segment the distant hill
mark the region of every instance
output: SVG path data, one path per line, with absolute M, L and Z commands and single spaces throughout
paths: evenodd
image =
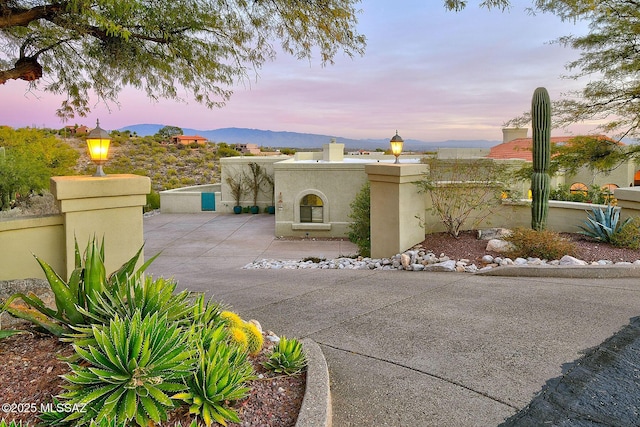
M 201 130 L 186 128 L 182 128 L 185 135 L 200 135 L 214 142 L 239 143 L 253 143 L 261 146 L 279 148 L 284 147 L 304 149 L 317 149 L 334 139 L 339 143 L 344 143 L 346 148 L 352 150 L 356 149 L 373 150 L 380 148 L 387 149 L 389 145 L 389 139 L 352 139 L 335 136 L 305 133 L 239 128 L 224 128 L 212 130 Z M 409 139 L 405 141 L 405 151 L 429 151 L 441 148 L 488 148 L 500 143 L 502 141 L 474 140 L 452 140 L 436 142 L 429 142 Z M 164 124 L 136 124 L 117 129 L 121 131 L 128 130 L 142 136 L 154 135 Z

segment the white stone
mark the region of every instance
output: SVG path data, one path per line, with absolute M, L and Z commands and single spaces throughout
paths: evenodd
M 504 228 L 492 228 L 488 229 L 478 230 L 478 238 L 484 240 L 500 239 L 511 234 L 511 230 Z
M 432 264 L 423 267 L 425 271 L 450 272 L 456 271 L 456 262 L 452 260 L 448 260 L 443 262 Z
M 490 255 L 484 255 L 482 258 L 482 262 L 488 264 L 493 263 L 494 261 L 494 257 Z
M 568 255 L 564 255 L 560 260 L 560 265 L 588 265 L 588 263 L 584 261 L 574 257 Z
M 525 265 L 527 264 L 527 260 L 519 257 L 515 259 L 514 262 L 515 265 Z
M 421 264 L 419 264 L 415 263 L 417 264 L 412 264 L 411 266 L 414 272 L 415 271 L 420 271 L 424 270 L 425 266 Z
M 510 242 L 502 240 L 497 239 L 493 239 L 488 241 L 487 245 L 485 250 L 489 252 L 495 252 L 502 253 L 507 252 L 514 249 L 514 245 Z

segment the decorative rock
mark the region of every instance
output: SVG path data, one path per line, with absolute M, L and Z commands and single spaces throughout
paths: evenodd
M 510 242 L 502 240 L 497 239 L 493 239 L 488 241 L 486 248 L 486 251 L 491 252 L 495 252 L 502 253 L 507 252 L 513 249 L 514 245 Z
M 490 229 L 478 230 L 477 237 L 479 239 L 484 240 L 501 239 L 511 234 L 511 230 L 504 228 L 488 228 Z
M 482 258 L 482 262 L 486 264 L 489 264 L 494 262 L 494 257 L 490 255 L 484 255 Z
M 588 263 L 584 261 L 568 255 L 564 255 L 560 260 L 560 265 L 588 265 Z
M 401 255 L 401 262 L 402 266 L 406 269 L 411 263 L 411 258 L 408 254 L 404 253 L 402 254 Z
M 421 264 L 412 264 L 411 267 L 413 271 L 421 271 L 425 269 L 425 266 Z
M 525 265 L 527 264 L 527 260 L 519 257 L 515 259 L 514 262 L 515 265 Z
M 452 260 L 448 260 L 446 261 L 425 266 L 424 265 L 424 270 L 426 271 L 441 272 L 451 272 L 456 271 L 456 262 Z
M 464 271 L 468 273 L 474 273 L 478 271 L 478 269 L 476 265 L 475 264 L 471 264 L 464 267 Z

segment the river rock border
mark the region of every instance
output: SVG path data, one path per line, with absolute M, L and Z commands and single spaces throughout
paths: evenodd
M 310 260 L 305 261 L 295 260 L 284 260 L 264 259 L 255 261 L 244 266 L 243 269 L 341 269 L 364 270 L 389 270 L 478 273 L 485 272 L 501 266 L 530 266 L 543 267 L 566 266 L 607 266 L 640 265 L 640 260 L 629 262 L 614 262 L 607 260 L 601 260 L 590 263 L 567 255 L 558 260 L 544 260 L 537 258 L 517 258 L 513 260 L 507 257 L 494 257 L 490 255 L 484 255 L 478 265 L 470 260 L 466 259 L 453 260 L 444 254 L 437 255 L 430 251 L 416 250 L 409 250 L 389 258 L 371 258 L 365 257 L 349 258 L 345 257 L 320 261 Z

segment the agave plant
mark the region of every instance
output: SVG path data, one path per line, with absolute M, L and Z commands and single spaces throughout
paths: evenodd
M 187 380 L 188 391 L 175 394 L 171 398 L 182 400 L 190 405 L 189 411 L 202 418 L 206 425 L 210 426 L 214 421 L 226 427 L 228 421 L 239 423 L 240 419 L 235 411 L 226 405 L 227 402 L 240 400 L 247 396 L 250 389 L 244 383 L 255 378 L 252 365 L 247 361 L 247 353 L 238 347 L 226 343 L 227 332 L 223 324 L 214 329 L 205 328 L 199 332 L 209 338 L 199 343 L 200 355 L 197 368 L 194 375 Z M 208 347 L 201 345 L 205 343 Z
M 174 403 L 169 396 L 185 389 L 184 378 L 192 375 L 195 361 L 194 352 L 188 345 L 188 336 L 177 323 L 168 321 L 166 313 L 161 316 L 156 313 L 142 317 L 140 311 L 136 311 L 131 318 L 124 319 L 117 316 L 107 325 L 96 325 L 74 328 L 86 333 L 91 332 L 96 345 L 73 345 L 76 352 L 83 360 L 78 363 L 68 363 L 72 372 L 62 377 L 69 383 L 65 387 L 68 391 L 60 395 L 66 405 L 83 405 L 85 412 L 72 412 L 63 421 L 85 426 L 92 419 L 100 421 L 104 418 L 127 424 L 133 420 L 141 427 L 167 420 L 167 409 L 174 408 Z
M 16 330 L 0 330 L 0 339 L 7 338 L 14 335 L 24 333 L 24 331 Z
M 293 375 L 302 371 L 307 366 L 307 359 L 302 349 L 302 345 L 297 339 L 288 339 L 283 336 L 277 345 L 273 348 L 268 360 L 262 364 L 265 368 L 278 373 L 283 373 L 289 375 Z
M 188 300 L 190 294 L 187 290 L 174 294 L 177 284 L 174 280 L 168 280 L 163 278 L 143 277 L 139 275 L 128 276 L 123 282 L 115 282 L 109 292 L 96 293 L 90 300 L 92 304 L 92 311 L 82 308 L 78 309 L 84 316 L 92 319 L 92 323 L 106 324 L 111 319 L 118 315 L 122 318 L 130 318 L 136 311 L 140 311 L 142 317 L 155 313 L 166 315 L 168 320 L 190 323 L 193 312 L 193 308 Z
M 93 313 L 95 306 L 94 302 L 101 296 L 111 292 L 116 284 L 126 282 L 129 277 L 140 277 L 149 265 L 159 254 L 151 258 L 136 271 L 135 268 L 143 248 L 142 246 L 136 254 L 116 271 L 107 276 L 104 264 L 104 239 L 99 246 L 94 236 L 88 243 L 83 261 L 76 240 L 75 245 L 75 267 L 67 283 L 57 274 L 49 264 L 34 255 L 44 272 L 55 298 L 56 310 L 51 309 L 45 306 L 44 302 L 34 294 L 25 295 L 21 293 L 17 293 L 8 298 L 0 310 L 5 310 L 11 315 L 31 322 L 47 330 L 56 336 L 60 336 L 69 331 L 71 326 L 91 323 L 91 318 L 85 313 Z M 27 306 L 14 303 L 21 299 Z
M 19 422 L 12 420 L 8 422 L 3 418 L 1 419 L 0 420 L 0 427 L 28 427 L 29 424 L 25 424 L 23 425 L 21 421 Z
M 630 222 L 633 218 L 628 218 L 621 223 L 620 220 L 620 209 L 608 204 L 605 210 L 594 206 L 589 214 L 584 227 L 582 226 L 578 227 L 583 231 L 579 232 L 596 240 L 608 243 L 612 241 L 613 236 L 622 228 Z

